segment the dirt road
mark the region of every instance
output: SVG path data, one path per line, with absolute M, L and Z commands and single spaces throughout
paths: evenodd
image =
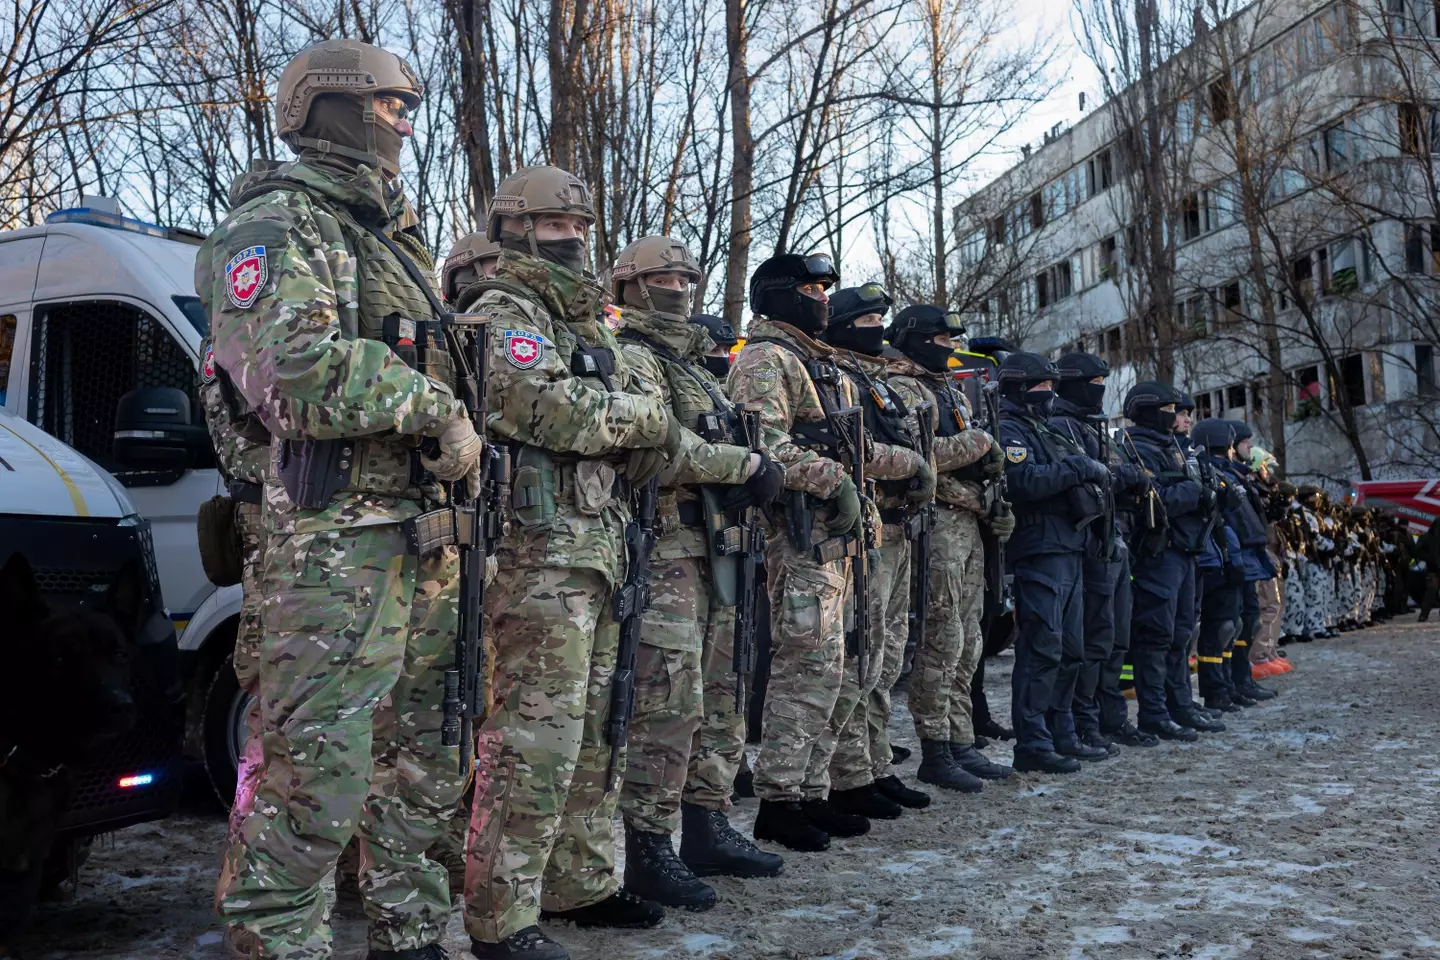
M 940 797 L 930 808 L 816 855 L 790 855 L 784 877 L 767 882 L 718 882 L 722 905 L 703 916 L 675 915 L 653 932 L 599 935 L 559 925 L 550 931 L 580 960 L 607 958 L 1091 958 L 1440 958 L 1440 627 L 1414 624 L 1412 616 L 1397 624 L 1287 649 L 1298 669 L 1274 682 L 1282 698 L 1245 712 L 1228 730 L 1194 745 L 1162 745 L 1062 778 L 1017 777 L 976 797 Z M 29 941 L 29 956 L 46 958 L 212 960 L 225 956 L 209 902 L 223 824 L 218 816 L 193 815 L 123 831 L 95 853 L 70 901 L 47 906 Z M 364 958 L 361 923 L 337 920 L 337 958 Z M 1001 659 L 991 673 L 992 703 L 1004 710 L 1009 662 Z M 468 956 L 458 918 L 452 922 L 452 953 Z M 896 739 L 914 745 L 903 709 L 897 709 Z M 736 817 L 748 829 L 755 803 L 747 800 Z

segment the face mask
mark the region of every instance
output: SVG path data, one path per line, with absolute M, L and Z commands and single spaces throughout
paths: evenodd
M 363 103 L 357 98 L 345 95 L 332 94 L 319 97 L 312 108 L 302 131 L 303 135 L 362 152 L 369 149 L 367 125 L 364 120 Z M 392 126 L 378 120 L 370 126 L 374 134 L 375 154 L 382 169 L 393 177 L 399 175 L 399 163 L 404 139 Z M 356 162 L 342 154 L 333 154 L 352 162 Z
M 852 325 L 831 329 L 826 339 L 834 346 L 877 357 L 884 348 L 884 328 L 879 326 L 871 327 L 863 327 Z
M 1099 413 L 1103 408 L 1103 404 L 1106 388 L 1105 384 L 1084 383 L 1084 393 L 1087 402 L 1086 405 L 1092 410 Z
M 1168 433 L 1172 431 L 1176 422 L 1176 411 L 1157 411 L 1158 430 L 1163 433 Z
M 1053 390 L 1031 390 L 1024 393 L 1024 403 L 1031 413 L 1039 419 L 1048 419 L 1053 409 L 1055 394 Z
M 541 257 L 576 274 L 583 274 L 586 264 L 586 243 L 578 237 L 562 240 L 536 241 L 536 247 Z
M 718 356 L 707 356 L 703 357 L 703 365 L 709 372 L 719 380 L 724 381 L 728 376 L 730 365 L 730 358 L 727 356 L 722 357 Z
M 649 287 L 648 292 L 654 309 L 658 312 L 675 316 L 688 316 L 690 296 L 687 292 L 671 290 L 663 288 Z M 629 294 L 629 285 L 627 284 L 627 298 Z
M 927 370 L 937 373 L 946 373 L 949 368 L 949 361 L 953 353 L 953 349 L 930 342 L 924 342 L 915 345 L 908 352 L 911 359 Z

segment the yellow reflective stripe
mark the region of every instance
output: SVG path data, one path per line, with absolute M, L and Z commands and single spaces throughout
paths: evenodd
M 11 431 L 11 435 L 28 445 L 53 468 L 64 485 L 78 517 L 86 517 L 90 515 L 86 504 L 77 486 L 69 475 L 42 450 L 31 443 L 17 432 Z
M 1242 641 L 1236 640 L 1233 645 L 1236 647 L 1248 647 L 1250 642 L 1246 641 Z
M 1223 658 L 1219 657 L 1206 657 L 1202 656 L 1198 658 L 1199 662 L 1206 663 L 1214 663 L 1216 664 L 1223 663 Z
M 1224 659 L 1232 659 L 1232 652 L 1227 651 L 1222 654 Z

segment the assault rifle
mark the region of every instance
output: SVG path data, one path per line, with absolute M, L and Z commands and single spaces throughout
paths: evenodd
M 659 479 L 657 475 L 638 490 L 635 515 L 625 529 L 625 546 L 627 554 L 627 578 L 613 598 L 612 616 L 619 626 L 619 639 L 606 736 L 611 748 L 606 782 L 608 787 L 616 775 L 620 753 L 628 739 L 628 729 L 635 703 L 635 675 L 643 616 L 651 600 L 651 580 L 650 559 L 656 540 L 654 524 L 658 497 Z
M 735 708 L 737 714 L 745 714 L 746 678 L 753 674 L 756 664 L 756 631 L 758 580 L 765 563 L 766 538 L 759 508 L 751 503 L 743 510 L 741 526 L 742 555 L 739 577 L 735 633 L 732 651 L 732 667 L 735 673 Z M 757 453 L 762 449 L 760 424 L 761 406 L 757 404 L 742 404 L 736 409 L 750 450 Z
M 1109 563 L 1114 561 L 1115 504 L 1112 474 L 1104 484 L 1105 499 L 1103 521 L 1105 525 L 1103 537 L 1104 561 Z M 1111 437 L 1105 416 L 1102 412 L 1094 418 L 1093 423 L 1098 433 L 1100 461 L 1110 470 Z
M 930 592 L 931 547 L 936 508 L 933 500 L 916 507 L 907 523 L 906 535 L 913 545 L 910 591 L 909 642 L 913 649 L 924 637 L 927 624 Z M 915 409 L 919 428 L 918 437 L 920 455 L 930 463 L 933 455 L 934 429 L 931 417 L 935 407 L 934 402 L 921 402 Z
M 865 510 L 870 493 L 865 470 L 865 454 L 866 444 L 863 409 L 856 405 L 831 412 L 826 410 L 831 430 L 845 452 L 849 472 L 860 499 L 862 532 L 854 546 L 852 566 L 854 625 L 846 640 L 846 651 L 857 658 L 858 681 L 863 688 L 868 671 L 869 637 L 869 573 L 870 551 L 877 546 L 872 522 Z
M 1004 544 L 995 536 L 987 534 L 983 536 L 984 546 L 984 567 L 987 598 L 997 609 L 1005 609 L 1006 598 Z M 982 389 L 982 397 L 985 402 L 988 432 L 998 440 L 1000 425 L 1000 400 L 998 379 L 986 383 Z M 1006 481 L 1003 474 L 993 482 L 997 494 L 991 503 L 991 515 L 997 517 L 1007 517 L 1011 512 Z

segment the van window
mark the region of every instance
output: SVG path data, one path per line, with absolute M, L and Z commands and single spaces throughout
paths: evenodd
M 171 298 L 194 328 L 204 337 L 208 335 L 208 318 L 203 305 L 199 297 L 175 295 Z
M 0 409 L 5 406 L 14 345 L 18 326 L 17 317 L 12 314 L 0 315 Z
M 192 422 L 203 423 L 203 411 L 198 398 L 198 378 L 191 358 L 157 320 L 132 305 L 105 301 L 87 301 L 37 307 L 33 327 L 28 420 L 78 450 L 130 486 L 172 482 L 175 477 L 118 468 L 112 455 L 114 425 L 118 402 L 125 393 L 140 387 L 174 387 L 185 391 L 190 398 Z M 195 465 L 197 469 L 213 467 L 213 457 Z

